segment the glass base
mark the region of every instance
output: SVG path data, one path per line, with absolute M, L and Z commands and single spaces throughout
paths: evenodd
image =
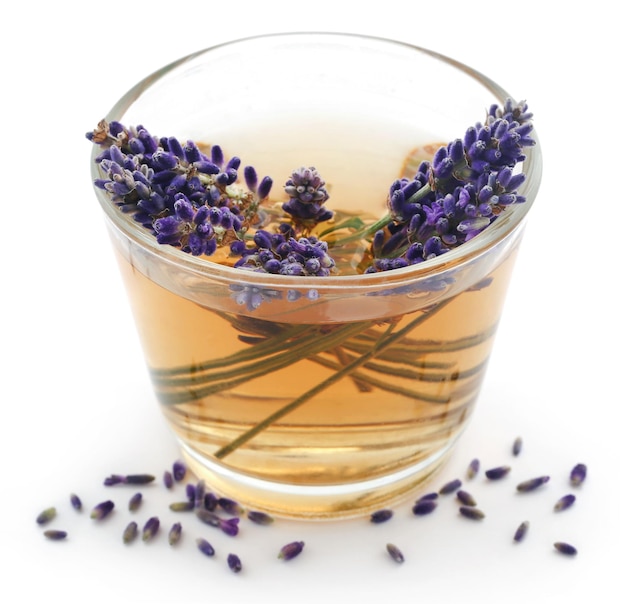
M 382 508 L 396 504 L 407 498 L 446 461 L 454 446 L 454 441 L 435 454 L 415 465 L 393 474 L 367 481 L 325 486 L 302 486 L 262 480 L 233 471 L 199 454 L 179 439 L 183 456 L 190 470 L 200 479 L 205 481 L 208 489 L 220 495 L 234 499 L 247 509 L 262 511 L 278 517 L 306 520 L 332 520 L 363 516 Z

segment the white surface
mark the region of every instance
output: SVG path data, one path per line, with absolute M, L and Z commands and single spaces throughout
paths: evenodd
M 3 466 L 0 506 L 0 582 L 6 602 L 30 602 L 45 598 L 68 602 L 357 602 L 619 602 L 624 563 L 623 412 L 624 331 L 623 262 L 623 104 L 618 87 L 625 50 L 614 2 L 571 2 L 558 11 L 544 2 L 509 3 L 475 2 L 357 4 L 319 1 L 310 6 L 291 2 L 196 2 L 18 3 L 3 16 L 2 73 L 3 276 L 0 452 Z M 451 461 L 432 487 L 463 474 L 472 457 L 480 457 L 484 468 L 510 462 L 513 473 L 500 484 L 486 484 L 482 477 L 467 485 L 488 516 L 480 524 L 458 517 L 454 501 L 444 501 L 432 517 L 414 518 L 407 503 L 388 524 L 373 526 L 364 520 L 323 523 L 278 522 L 270 528 L 246 524 L 235 539 L 183 519 L 184 537 L 177 549 L 168 547 L 165 533 L 175 518 L 164 511 L 173 497 L 159 485 L 144 489 L 145 505 L 136 515 L 140 524 L 152 514 L 160 515 L 165 528 L 154 542 L 123 547 L 120 533 L 130 518 L 125 507 L 133 489 L 106 490 L 101 480 L 110 473 L 152 472 L 160 476 L 178 454 L 152 395 L 127 305 L 89 179 L 89 143 L 82 137 L 132 84 L 165 63 L 215 43 L 259 33 L 304 29 L 357 32 L 399 39 L 439 51 L 474 66 L 531 104 L 544 153 L 544 180 L 517 265 L 484 390 L 476 412 Z M 567 475 L 577 461 L 589 464 L 589 476 L 574 507 L 558 515 L 550 510 L 557 498 L 569 491 Z M 71 531 L 66 543 L 47 542 L 33 519 L 50 504 L 60 512 L 52 526 Z M 545 473 L 553 477 L 543 490 L 522 498 L 513 492 L 518 480 Z M 90 507 L 111 496 L 120 509 L 99 526 L 88 518 Z M 291 540 L 305 540 L 304 554 L 287 564 L 275 559 L 280 546 Z M 211 540 L 219 553 L 214 560 L 202 557 L 193 542 L 200 534 Z M 551 545 L 556 540 L 570 541 L 580 549 L 575 560 L 556 554 Z M 532 523 L 526 542 L 516 545 L 511 540 L 515 527 L 525 518 Z M 225 560 L 230 551 L 240 554 L 245 570 L 237 576 L 227 570 Z M 392 541 L 406 554 L 403 566 L 393 563 L 384 549 Z M 68 506 L 71 491 L 80 494 L 87 509 L 80 516 Z M 512 459 L 509 448 L 518 434 L 525 440 L 522 455 Z

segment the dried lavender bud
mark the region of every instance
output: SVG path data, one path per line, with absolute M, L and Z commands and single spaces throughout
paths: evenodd
M 503 478 L 508 475 L 511 469 L 509 466 L 499 466 L 485 471 L 486 477 L 490 480 L 498 480 Z
M 566 509 L 572 506 L 576 499 L 575 495 L 569 494 L 560 498 L 556 503 L 554 507 L 554 511 L 561 511 Z
M 119 475 L 113 474 L 105 479 L 103 484 L 106 486 L 113 486 L 117 484 L 125 483 L 125 477 L 121 475 Z
M 203 508 L 196 508 L 195 513 L 199 520 L 200 520 L 204 523 L 215 527 L 219 527 L 221 519 L 218 515 L 210 511 Z
M 136 511 L 140 506 L 142 502 L 142 493 L 138 492 L 137 492 L 130 498 L 128 506 L 129 511 Z
M 185 490 L 188 500 L 195 504 L 196 496 L 196 486 L 190 483 L 186 485 L 186 490 Z
M 512 452 L 514 456 L 518 456 L 520 454 L 522 447 L 522 441 L 521 437 L 517 437 L 514 441 L 512 448 Z
M 299 555 L 302 551 L 304 547 L 305 543 L 302 541 L 296 541 L 285 545 L 282 547 L 278 555 L 278 558 L 287 561 L 292 559 Z
M 255 511 L 249 511 L 247 515 L 248 519 L 253 522 L 257 524 L 264 525 L 268 525 L 274 523 L 274 518 L 268 514 L 263 512 Z
M 175 502 L 170 504 L 169 508 L 173 511 L 178 512 L 185 511 L 189 511 L 193 510 L 195 506 L 195 502 L 189 501 L 185 501 L 181 502 Z
M 198 549 L 204 554 L 208 556 L 214 556 L 215 552 L 213 547 L 206 539 L 202 538 L 197 538 L 196 542 Z
M 456 479 L 447 483 L 439 489 L 439 494 L 442 495 L 449 494 L 454 492 L 460 488 L 462 484 L 461 480 Z
M 416 502 L 417 503 L 424 501 L 433 500 L 434 500 L 438 499 L 439 495 L 437 492 L 432 492 L 421 496 Z
M 204 507 L 204 499 L 206 491 L 206 484 L 204 480 L 201 480 L 196 483 L 195 488 L 195 507 Z
M 388 521 L 393 515 L 393 511 L 389 509 L 383 509 L 372 513 L 369 520 L 373 523 L 382 523 Z
M 463 490 L 458 490 L 456 495 L 460 502 L 467 506 L 472 506 L 470 507 L 476 506 L 476 502 L 473 496 L 467 492 Z
M 473 459 L 470 463 L 467 470 L 467 475 L 468 479 L 471 479 L 475 477 L 479 471 L 480 465 L 480 463 L 478 459 Z
M 221 497 L 217 499 L 217 503 L 225 512 L 236 516 L 240 516 L 245 514 L 245 510 L 240 504 L 233 500 L 225 497 Z
M 579 486 L 583 483 L 586 478 L 587 472 L 587 467 L 585 464 L 579 463 L 572 470 L 570 474 L 570 483 L 574 486 Z
M 228 555 L 227 560 L 228 567 L 235 573 L 239 573 L 242 569 L 242 565 L 241 561 L 237 555 L 231 553 Z
M 182 532 L 182 527 L 181 523 L 174 523 L 171 528 L 168 535 L 168 541 L 170 545 L 174 545 L 179 542 Z
M 52 540 L 56 541 L 65 539 L 68 536 L 66 531 L 50 529 L 45 531 L 43 533 L 46 538 Z
M 205 509 L 209 511 L 213 511 L 217 508 L 218 504 L 218 499 L 215 494 L 211 492 L 207 492 L 204 496 L 204 502 L 203 504 Z
M 197 517 L 206 524 L 220 529 L 226 534 L 230 536 L 237 536 L 239 529 L 238 524 L 240 519 L 237 517 L 226 519 L 220 517 L 214 513 L 202 508 L 196 508 L 195 511 Z
M 239 528 L 238 524 L 240 519 L 237 517 L 232 517 L 234 518 L 224 519 L 220 520 L 219 528 L 226 534 L 230 536 L 235 536 L 239 533 Z
M 102 502 L 95 506 L 92 511 L 90 517 L 96 520 L 101 520 L 108 516 L 113 509 L 115 505 L 113 501 L 108 500 L 103 502 Z
M 474 507 L 466 506 L 460 506 L 459 509 L 460 514 L 465 517 L 474 520 L 482 520 L 486 515 L 480 510 Z
M 113 474 L 104 479 L 104 486 L 113 486 L 119 484 L 147 484 L 154 481 L 154 476 L 147 474 L 141 474 L 121 475 Z
M 558 552 L 566 555 L 573 556 L 577 554 L 577 549 L 570 544 L 563 542 L 555 542 L 554 546 Z
M 56 517 L 56 507 L 51 507 L 44 510 L 37 516 L 36 520 L 37 524 L 42 525 L 46 524 Z
M 70 500 L 72 507 L 78 511 L 82 510 L 82 502 L 80 498 L 75 494 L 72 493 L 70 496 Z
M 167 489 L 171 489 L 173 486 L 174 481 L 172 473 L 168 471 L 165 471 L 163 475 L 163 481 L 164 485 Z
M 138 532 L 138 527 L 137 522 L 133 521 L 128 524 L 123 533 L 123 543 L 128 544 L 135 540 L 137 536 Z
M 517 485 L 517 491 L 522 493 L 533 491 L 548 482 L 550 478 L 549 476 L 542 476 L 534 478 L 522 482 Z
M 159 518 L 155 516 L 148 519 L 143 528 L 142 535 L 142 540 L 147 541 L 153 538 L 157 534 L 159 530 L 160 524 Z
M 397 546 L 393 545 L 395 544 L 388 543 L 386 547 L 389 554 L 394 561 L 398 563 L 403 563 L 405 559 L 404 556 Z
M 186 474 L 187 469 L 185 464 L 181 461 L 177 461 L 173 463 L 172 473 L 173 477 L 176 482 L 181 482 L 184 478 Z
M 423 500 L 418 500 L 415 504 L 412 509 L 413 514 L 419 516 L 427 515 L 434 511 L 437 506 L 437 501 L 433 499 L 425 499 Z
M 525 521 L 520 524 L 515 533 L 513 538 L 515 542 L 521 542 L 525 537 L 529 527 L 529 521 Z

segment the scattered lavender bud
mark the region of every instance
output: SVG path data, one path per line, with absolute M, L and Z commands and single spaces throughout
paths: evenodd
M 138 532 L 138 527 L 137 522 L 133 521 L 128 524 L 123 533 L 123 543 L 127 544 L 133 542 L 137 536 Z
M 147 541 L 151 539 L 159 532 L 160 522 L 158 517 L 155 516 L 148 519 L 143 528 L 142 535 L 142 540 Z
M 140 506 L 142 502 L 142 493 L 138 492 L 137 492 L 130 498 L 128 506 L 129 511 L 136 511 Z
M 376 524 L 385 522 L 389 520 L 393 515 L 393 511 L 389 509 L 384 509 L 373 512 L 369 518 L 371 522 Z
M 221 520 L 218 515 L 203 508 L 196 508 L 195 513 L 199 520 L 200 520 L 204 523 L 218 528 Z
M 198 549 L 204 554 L 208 556 L 214 556 L 215 552 L 213 547 L 206 539 L 202 538 L 198 538 L 196 541 Z
M 174 545 L 179 542 L 182 532 L 182 527 L 181 523 L 174 523 L 171 528 L 168 535 L 168 540 L 170 545 Z
M 274 518 L 268 514 L 263 512 L 257 511 L 249 511 L 247 515 L 248 519 L 253 522 L 257 524 L 264 525 L 268 525 L 274 523 Z
M 467 475 L 468 479 L 471 479 L 475 477 L 479 471 L 480 467 L 480 463 L 478 459 L 473 459 L 470 463 L 467 470 Z
M 154 476 L 147 474 L 141 474 L 121 475 L 113 474 L 104 479 L 104 486 L 113 486 L 119 484 L 147 484 L 154 481 Z
M 437 506 L 437 501 L 433 499 L 425 499 L 423 500 L 418 500 L 415 504 L 412 509 L 413 514 L 419 516 L 427 515 L 434 511 Z
M 240 559 L 237 555 L 230 553 L 227 558 L 228 567 L 235 573 L 239 573 L 242 569 L 242 564 Z
M 68 536 L 66 531 L 50 529 L 45 531 L 43 533 L 46 538 L 52 540 L 56 541 L 65 539 Z
M 586 478 L 587 471 L 587 467 L 585 464 L 579 463 L 572 470 L 570 474 L 570 483 L 574 486 L 579 486 L 583 483 Z
M 245 514 L 245 510 L 240 504 L 233 500 L 225 497 L 221 497 L 217 499 L 217 504 L 227 513 L 238 516 Z
M 217 508 L 218 504 L 218 499 L 215 494 L 211 492 L 207 492 L 204 496 L 204 509 L 209 511 L 213 511 Z
M 440 488 L 439 493 L 441 495 L 449 494 L 454 492 L 460 488 L 462 484 L 461 480 L 455 479 L 445 484 Z
M 188 500 L 195 504 L 196 496 L 196 486 L 190 483 L 186 485 L 186 495 L 188 499 Z
M 476 501 L 472 495 L 467 492 L 463 490 L 459 490 L 456 494 L 457 497 L 462 504 L 468 506 L 472 507 L 477 505 Z
M 230 536 L 236 536 L 240 530 L 238 525 L 239 521 L 239 517 L 234 517 L 225 520 L 221 519 L 220 521 L 219 528 L 226 534 Z
M 434 500 L 438 499 L 439 495 L 437 492 L 432 492 L 421 496 L 416 502 L 417 503 L 424 501 L 433 500 Z
M 173 487 L 174 481 L 172 473 L 169 471 L 165 471 L 163 475 L 163 481 L 164 485 L 167 489 L 171 489 Z
M 465 517 L 474 520 L 482 520 L 486 515 L 480 510 L 474 507 L 466 506 L 460 506 L 459 509 L 460 514 Z
M 397 546 L 393 545 L 395 544 L 388 543 L 386 547 L 389 554 L 394 561 L 398 563 L 403 563 L 405 559 L 404 556 Z
M 515 542 L 521 542 L 525 537 L 529 527 L 529 521 L 525 521 L 520 524 L 515 533 L 513 538 Z
M 548 482 L 550 478 L 549 476 L 542 476 L 534 478 L 522 482 L 517 485 L 517 491 L 522 493 L 533 491 Z
M 569 494 L 560 498 L 556 503 L 554 507 L 554 511 L 561 511 L 566 509 L 572 506 L 576 499 L 575 495 Z
M 520 454 L 522 447 L 522 441 L 521 437 L 517 437 L 514 441 L 512 449 L 512 452 L 514 456 L 518 456 Z
M 499 466 L 485 471 L 486 477 L 490 480 L 498 480 L 503 478 L 508 475 L 511 469 L 509 466 Z
M 46 524 L 56 517 L 56 507 L 51 507 L 44 510 L 37 516 L 36 520 L 37 524 L 42 525 Z
M 114 502 L 110 500 L 102 502 L 95 506 L 92 511 L 90 517 L 96 520 L 101 520 L 108 516 L 114 508 Z
M 172 471 L 173 477 L 176 482 L 181 482 L 184 478 L 186 474 L 187 469 L 185 464 L 181 461 L 176 461 L 173 465 Z
M 577 549 L 570 544 L 563 542 L 555 542 L 554 546 L 558 552 L 566 555 L 573 556 L 577 554 Z
M 82 510 L 82 502 L 80 498 L 75 494 L 72 493 L 70 496 L 70 501 L 73 508 L 78 511 Z
M 178 512 L 185 511 L 189 511 L 193 510 L 195 506 L 195 502 L 189 501 L 184 501 L 180 502 L 174 502 L 170 504 L 169 508 L 173 511 Z
M 204 507 L 204 499 L 206 491 L 206 484 L 204 480 L 199 480 L 195 486 L 195 507 Z
M 305 545 L 303 541 L 295 541 L 290 543 L 283 546 L 278 554 L 278 558 L 287 561 L 292 559 L 299 555 L 302 551 Z
M 239 529 L 238 524 L 240 519 L 237 517 L 226 519 L 221 518 L 216 514 L 202 508 L 196 508 L 195 512 L 197 517 L 204 523 L 222 530 L 226 534 L 230 536 L 237 536 Z

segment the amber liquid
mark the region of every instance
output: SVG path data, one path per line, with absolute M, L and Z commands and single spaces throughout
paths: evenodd
M 315 318 L 308 325 L 301 315 L 294 335 L 294 323 L 205 307 L 154 282 L 120 255 L 119 259 L 157 397 L 171 426 L 195 462 L 194 469 L 202 473 L 201 457 L 228 471 L 272 484 L 299 487 L 328 487 L 365 482 L 393 475 L 424 462 L 424 468 L 451 445 L 469 419 L 483 379 L 514 258 L 513 249 L 479 286 L 469 288 L 437 304 L 380 321 L 321 323 Z M 208 479 L 228 495 L 284 515 L 323 515 L 381 505 L 381 497 L 362 496 L 360 502 L 332 504 L 331 499 L 320 504 L 319 509 L 299 509 L 296 495 L 282 505 L 277 494 L 255 499 L 244 486 L 208 473 Z M 384 180 L 377 175 L 376 195 L 354 198 L 345 207 L 352 212 L 356 203 L 363 203 L 374 218 L 385 208 L 380 196 L 408 151 L 400 145 L 397 153 L 383 166 Z M 368 353 L 366 361 L 330 384 L 331 378 Z M 281 411 L 310 391 L 316 393 L 281 416 Z M 278 315 L 288 301 L 272 301 Z M 372 352 L 380 342 L 388 342 L 380 351 Z M 264 428 L 246 438 L 259 424 Z M 401 334 L 389 345 L 389 335 Z M 421 472 L 425 477 L 434 466 Z

